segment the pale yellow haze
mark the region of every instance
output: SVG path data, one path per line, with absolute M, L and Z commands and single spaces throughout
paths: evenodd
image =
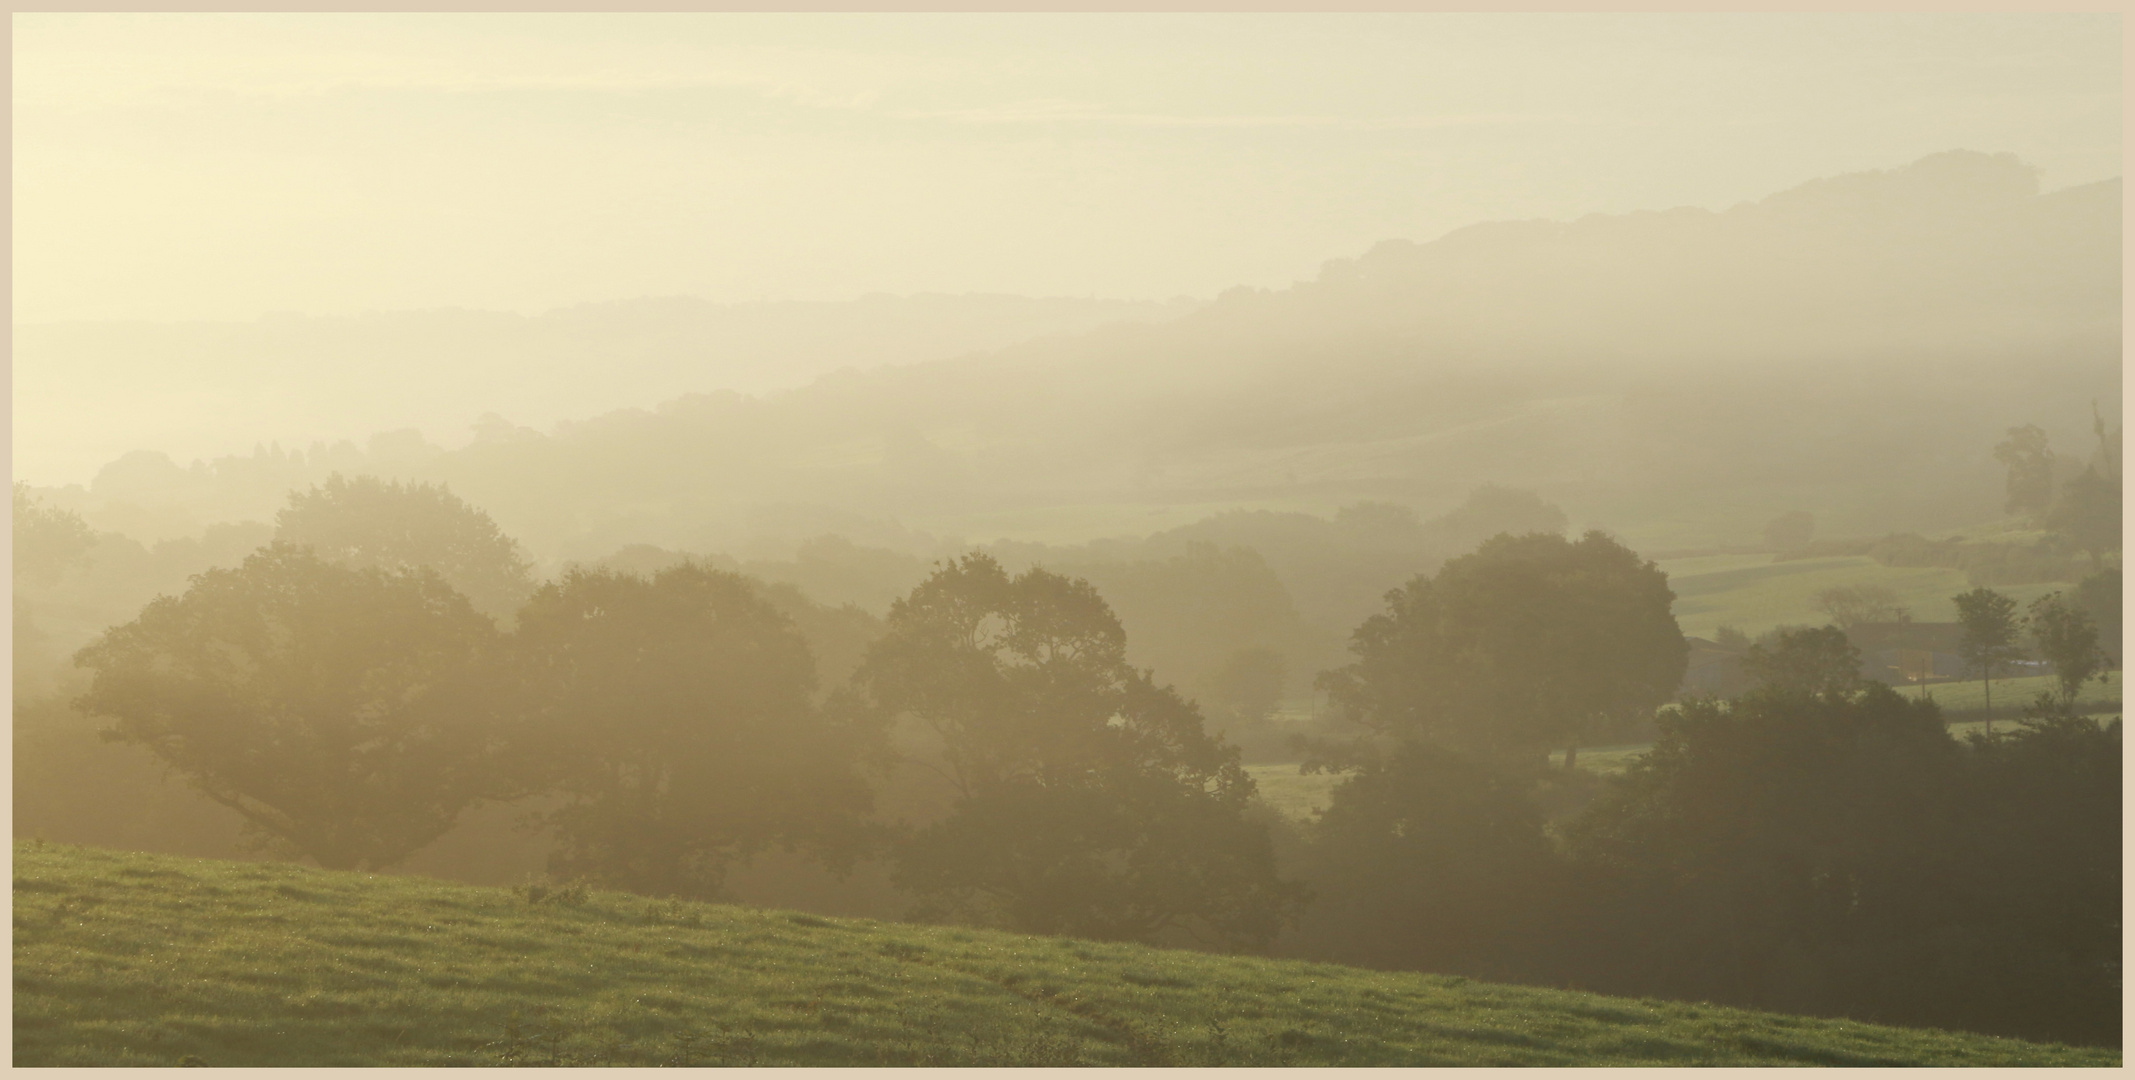
M 1211 296 L 1231 286 L 1282 287 L 1391 237 L 1425 241 L 1474 222 L 1697 206 L 1717 210 L 1814 178 L 1898 166 L 1950 148 L 2016 154 L 2051 191 L 2120 174 L 2119 16 L 775 15 L 14 15 L 13 20 L 13 320 L 251 320 L 276 311 L 317 315 L 458 307 L 532 314 L 577 303 L 678 294 L 725 302 L 941 292 L 1152 299 Z

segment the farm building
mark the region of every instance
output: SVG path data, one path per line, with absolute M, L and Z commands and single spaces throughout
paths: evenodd
M 1692 636 L 1685 638 L 1690 647 L 1688 666 L 1679 695 L 1683 697 L 1701 696 L 1734 697 L 1748 689 L 1748 681 L 1743 669 L 1741 652 L 1704 638 Z
M 1857 624 L 1846 631 L 1849 642 L 1862 652 L 1862 677 L 1894 685 L 1966 677 L 1968 672 L 1960 651 L 1964 628 L 1957 622 L 1883 622 Z

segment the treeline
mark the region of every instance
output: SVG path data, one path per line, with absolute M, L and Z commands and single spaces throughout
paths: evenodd
M 1341 774 L 1325 813 L 1298 825 L 1263 806 L 1233 744 L 1212 734 L 1204 708 L 1132 661 L 1121 621 L 1097 586 L 1076 576 L 974 553 L 936 565 L 880 618 L 689 559 L 646 570 L 577 566 L 544 583 L 489 518 L 437 487 L 337 479 L 292 496 L 266 546 L 159 599 L 79 652 L 71 702 L 17 709 L 18 829 L 35 826 L 23 797 L 124 798 L 59 731 L 94 722 L 114 744 L 140 747 L 233 817 L 263 850 L 343 868 L 409 867 L 454 842 L 457 824 L 501 807 L 532 818 L 549 873 L 657 895 L 723 897 L 759 864 L 815 865 L 802 899 L 827 908 L 1090 937 L 1224 948 L 2080 1042 L 2119 1040 L 2119 730 L 2073 716 L 2073 694 L 2044 696 L 2015 732 L 1952 740 L 1934 706 L 1861 681 L 1842 633 L 1798 630 L 1759 647 L 1755 688 L 1735 701 L 1698 700 L 1662 711 L 1655 748 L 1616 782 L 1577 769 L 1578 749 L 1622 739 L 1677 693 L 1688 656 L 1664 573 L 1603 534 L 1501 533 L 1393 592 L 1350 635 L 1350 661 L 1314 678 L 1351 734 L 1309 742 L 1307 768 Z M 63 513 L 31 517 L 46 566 L 80 557 L 89 533 Z M 1266 700 L 1269 672 L 1248 662 L 1219 669 L 1240 700 Z

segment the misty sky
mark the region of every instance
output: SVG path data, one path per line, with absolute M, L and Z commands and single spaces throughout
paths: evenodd
M 683 294 L 723 301 L 850 298 L 869 292 L 991 292 L 1145 298 L 1211 294 L 1237 284 L 1280 287 L 1389 237 L 1425 240 L 1478 221 L 1695 205 L 1718 209 L 1820 176 L 1897 166 L 1946 148 L 2011 151 L 2040 168 L 2048 190 L 2120 174 L 2119 16 L 773 15 L 19 15 L 14 16 L 14 319 L 250 319 L 275 310 L 322 314 L 452 306 L 532 312 L 579 302 Z

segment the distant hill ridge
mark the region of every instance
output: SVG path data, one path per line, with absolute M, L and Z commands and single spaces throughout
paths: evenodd
M 2003 473 L 1990 451 L 2009 426 L 2037 422 L 2064 448 L 2087 446 L 2091 398 L 2113 413 L 2119 399 L 2119 181 L 2039 195 L 2036 173 L 2012 157 L 1954 150 L 1893 170 L 1819 180 L 1722 212 L 1688 209 L 1472 226 L 1428 243 L 1388 242 L 1286 290 L 1236 290 L 1169 320 L 1105 325 L 934 360 L 850 371 L 772 395 L 694 394 L 541 430 L 493 421 L 475 445 L 447 452 L 406 435 L 177 482 L 177 468 L 129 465 L 127 475 L 158 481 L 100 484 L 92 499 L 195 499 L 200 520 L 271 513 L 289 487 L 336 469 L 445 480 L 540 552 L 594 558 L 626 542 L 719 551 L 754 536 L 796 539 L 873 522 L 985 542 L 998 536 L 1065 542 L 1132 533 L 1150 506 L 1333 508 L 1369 498 L 1440 510 L 1480 482 L 1525 487 L 1640 546 L 1675 548 L 1741 544 L 1780 510 L 1810 509 L 1826 533 L 1937 532 L 1996 513 Z M 1057 529 L 1004 525 L 1042 512 Z

